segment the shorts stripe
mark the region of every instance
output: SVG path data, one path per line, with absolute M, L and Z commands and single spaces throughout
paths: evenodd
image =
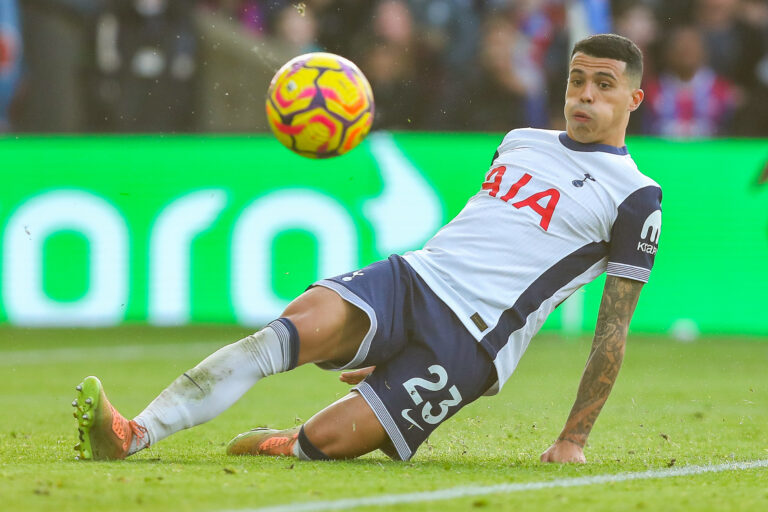
M 364 381 L 354 388 L 358 391 L 372 409 L 393 443 L 401 460 L 406 461 L 410 459 L 413 454 L 406 441 L 396 424 L 381 400 L 371 386 Z
M 328 366 L 327 363 L 317 365 L 325 369 L 336 369 L 341 370 L 359 367 L 367 356 L 374 336 L 377 330 L 377 320 L 376 313 L 370 305 L 353 292 L 341 285 L 331 280 L 324 279 L 315 283 L 315 285 L 324 287 L 332 290 L 339 294 L 346 301 L 360 308 L 368 315 L 370 322 L 370 327 L 363 340 L 356 354 L 352 360 L 342 367 L 338 368 L 333 366 Z

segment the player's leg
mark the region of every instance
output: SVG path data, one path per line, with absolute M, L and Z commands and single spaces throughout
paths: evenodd
M 372 268 L 342 278 L 344 288 L 335 288 L 362 307 L 369 306 L 375 310 L 374 335 L 366 358 L 355 357 L 354 362 L 360 366 L 376 365 L 375 369 L 351 394 L 312 417 L 302 428 L 285 431 L 258 430 L 238 436 L 229 444 L 228 453 L 263 455 L 291 455 L 312 459 L 356 457 L 378 448 L 394 458 L 408 460 L 420 445 L 436 428 L 460 409 L 486 392 L 497 379 L 492 359 L 445 303 L 440 300 L 401 258 L 390 258 L 389 279 L 376 279 L 377 268 Z M 364 339 L 360 349 L 367 347 Z
M 340 350 L 329 360 L 327 351 L 313 353 L 311 349 L 315 344 L 310 343 L 305 352 L 303 341 L 300 362 L 319 362 L 322 367 L 329 369 L 345 369 L 384 364 L 402 351 L 407 344 L 408 332 L 404 319 L 403 309 L 408 295 L 408 276 L 403 273 L 405 263 L 398 257 L 391 257 L 387 260 L 375 263 L 356 272 L 317 282 L 326 292 L 337 294 L 355 308 L 347 311 L 354 317 L 345 323 L 345 327 L 354 326 L 357 322 L 354 318 L 368 320 L 360 322 L 361 328 L 353 328 L 349 333 L 339 332 L 340 337 L 358 339 L 365 332 L 362 342 L 357 341 L 345 351 Z M 390 452 L 388 436 L 373 410 L 359 394 L 352 393 L 312 417 L 303 427 L 284 430 L 257 429 L 241 434 L 231 441 L 227 450 L 229 454 L 272 455 L 294 455 L 304 459 L 347 458 L 358 456 L 378 448 Z M 303 330 L 312 335 L 311 322 L 306 326 L 301 313 L 295 315 L 290 306 L 285 313 L 298 325 L 304 325 Z M 335 346 L 343 348 L 343 341 Z M 316 308 L 303 308 L 304 312 Z M 365 311 L 365 317 L 358 316 Z
M 299 427 L 282 430 L 259 428 L 240 434 L 229 443 L 227 453 L 234 455 L 278 455 L 295 456 L 305 460 L 353 458 L 377 449 L 388 451 L 389 439 L 380 422 L 370 407 L 358 393 L 352 392 L 315 415 L 305 424 Z M 338 292 L 324 287 L 316 287 L 319 293 L 303 295 L 289 306 L 283 314 L 297 326 L 302 340 L 298 364 L 308 363 L 331 362 L 333 366 L 341 367 L 354 360 L 360 346 L 360 342 L 371 327 L 371 322 L 362 309 L 346 301 L 347 306 L 344 311 L 334 313 L 346 315 L 340 328 L 327 332 L 329 326 L 322 325 L 315 317 L 315 313 L 328 314 L 326 306 L 335 302 L 327 294 L 338 296 Z M 322 348 L 325 343 L 332 348 Z M 322 343 L 319 339 L 328 340 Z
M 295 456 L 304 460 L 349 459 L 380 449 L 389 454 L 389 437 L 367 402 L 356 391 L 349 394 L 317 413 L 302 426 L 284 430 L 277 430 L 261 428 L 240 434 L 229 443 L 227 453 L 233 455 L 276 455 Z
M 348 361 L 353 358 L 370 325 L 367 315 L 341 298 L 336 292 L 316 286 L 300 296 L 289 305 L 282 317 L 254 334 L 220 349 L 174 381 L 132 421 L 123 418 L 108 402 L 97 378 L 89 377 L 78 388 L 79 395 L 74 403 L 81 441 L 76 448 L 81 458 L 123 458 L 178 431 L 210 420 L 231 406 L 261 378 L 288 370 L 307 362 L 332 361 Z
M 228 454 L 245 455 L 292 455 L 305 460 L 348 459 L 379 449 L 394 459 L 408 460 L 435 429 L 464 406 L 475 400 L 492 386 L 496 379 L 496 373 L 490 358 L 483 348 L 457 322 L 448 322 L 432 331 L 436 336 L 432 340 L 415 339 L 391 360 L 380 366 L 350 394 L 319 412 L 301 427 L 284 430 L 257 429 L 240 435 L 229 443 Z

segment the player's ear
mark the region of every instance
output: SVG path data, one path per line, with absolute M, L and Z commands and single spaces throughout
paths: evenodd
M 644 98 L 644 91 L 639 88 L 632 90 L 631 96 L 632 98 L 629 107 L 629 112 L 634 112 L 639 107 L 642 102 Z

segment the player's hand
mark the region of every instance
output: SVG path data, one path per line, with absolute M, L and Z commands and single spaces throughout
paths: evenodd
M 575 444 L 569 441 L 559 440 L 552 444 L 540 457 L 541 462 L 570 463 L 585 463 L 586 461 L 582 448 Z
M 375 366 L 372 366 L 364 368 L 347 372 L 343 372 L 340 376 L 340 380 L 350 385 L 355 385 L 361 382 L 369 375 L 375 370 Z

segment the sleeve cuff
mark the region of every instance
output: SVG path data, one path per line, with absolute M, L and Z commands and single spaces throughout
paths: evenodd
M 650 269 L 622 263 L 610 262 L 607 265 L 606 274 L 630 279 L 640 281 L 646 283 L 648 282 L 650 274 Z

